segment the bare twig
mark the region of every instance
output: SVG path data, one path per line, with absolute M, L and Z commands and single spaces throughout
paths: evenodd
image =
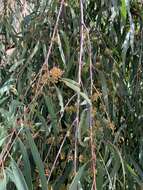
M 73 126 L 75 122 L 75 120 L 74 120 L 69 129 L 65 135 L 63 140 L 61 144 L 55 159 L 51 169 L 50 173 L 48 177 L 48 181 L 47 179 L 48 182 L 46 183 L 49 183 L 51 176 L 56 164 L 62 149 L 65 142 L 68 134 L 71 129 Z
M 10 136 L 9 141 L 8 140 L 7 144 L 3 150 L 0 155 L 0 167 L 3 162 L 3 158 L 5 155 L 12 141 L 12 139 L 15 133 L 15 131 L 13 131 Z
M 48 177 L 48 181 L 47 179 L 48 183 L 47 181 L 48 184 L 51 177 L 53 171 L 57 162 L 59 156 L 61 152 L 63 146 L 67 137 L 67 132 L 61 144 L 58 152 L 55 159 L 51 169 L 50 173 Z
M 93 116 L 92 118 L 93 108 L 91 103 L 90 108 L 90 137 L 91 149 L 92 161 L 93 177 L 93 182 L 92 189 L 95 190 L 96 190 L 96 149 L 95 144 L 93 138 Z M 92 55 L 91 44 L 90 39 L 89 32 L 88 28 L 84 25 L 85 28 L 87 33 L 88 41 L 89 56 L 90 62 L 90 95 L 92 98 L 93 90 L 93 77 L 92 66 L 93 68 L 92 64 L 93 66 L 92 61 Z
M 14 129 L 10 136 L 9 140 L 6 146 L 3 151 L 0 155 L 0 167 L 3 163 L 4 164 L 5 161 L 10 152 L 10 150 L 11 150 L 13 146 L 21 131 L 20 129 L 18 132 L 19 133 L 16 133 L 16 129 Z
M 84 38 L 84 21 L 83 6 L 83 2 L 84 1 L 80 0 L 80 51 L 79 60 L 78 75 L 78 83 L 80 88 L 81 84 L 81 75 L 83 62 L 82 60 L 83 56 L 83 52 Z M 77 110 L 76 123 L 77 123 L 75 131 L 75 146 L 74 161 L 74 172 L 76 175 L 77 169 L 77 142 L 78 130 L 80 113 L 80 95 L 78 92 L 77 97 Z

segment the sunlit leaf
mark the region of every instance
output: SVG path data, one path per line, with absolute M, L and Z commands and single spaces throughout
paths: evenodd
M 126 7 L 126 0 L 121 0 L 121 15 L 123 20 L 126 21 L 127 14 Z

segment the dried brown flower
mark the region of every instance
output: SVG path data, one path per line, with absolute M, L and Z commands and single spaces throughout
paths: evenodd
M 61 77 L 62 77 L 63 73 L 63 72 L 60 68 L 56 67 L 53 67 L 50 71 L 50 76 L 53 81 L 54 82 L 58 82 Z

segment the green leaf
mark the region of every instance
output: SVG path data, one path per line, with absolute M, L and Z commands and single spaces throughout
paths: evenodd
M 22 59 L 18 61 L 14 64 L 13 64 L 9 70 L 9 72 L 11 72 L 15 71 L 17 67 L 24 63 L 25 59 Z
M 119 158 L 122 167 L 123 177 L 123 183 L 125 187 L 125 173 L 126 175 L 125 168 L 124 161 L 121 154 L 119 150 L 116 146 L 111 143 L 108 144 L 112 151 L 113 149 L 115 156 L 115 157 L 118 161 Z M 116 163 L 115 167 L 116 167 L 120 166 L 119 165 L 119 163 Z M 115 169 L 114 167 L 114 172 L 115 170 Z M 118 170 L 119 168 L 116 169 Z M 117 157 L 118 155 L 118 159 Z
M 7 130 L 4 126 L 0 125 L 0 147 L 6 142 L 7 136 Z
M 11 116 L 15 114 L 18 107 L 19 108 L 23 108 L 21 107 L 25 105 L 19 101 L 15 100 L 13 100 L 10 105 L 9 108 L 9 112 Z
M 69 59 L 70 55 L 70 45 L 68 37 L 66 32 L 65 32 L 61 30 L 60 33 L 64 42 L 65 56 L 66 54 L 67 59 Z M 67 64 L 67 63 L 66 62 L 66 64 Z
M 128 163 L 127 165 L 126 165 L 128 170 L 131 174 L 132 175 L 136 177 L 138 177 L 138 176 L 135 172 Z
M 6 137 L 0 137 L 0 147 L 3 145 L 6 139 Z
M 12 173 L 10 174 L 13 174 L 9 176 L 13 182 L 16 186 L 18 190 L 29 190 L 23 175 L 21 171 L 14 160 L 12 158 L 11 165 Z
M 79 184 L 82 176 L 84 173 L 85 168 L 87 164 L 86 162 L 81 168 L 80 166 L 80 168 L 73 180 L 69 188 L 69 190 L 74 190 L 78 189 Z
M 27 59 L 27 62 L 25 63 L 29 63 L 31 61 L 29 60 L 33 60 L 32 59 L 35 55 L 38 50 L 39 46 L 39 40 L 33 49 L 30 55 Z
M 65 65 L 66 65 L 65 56 L 63 51 L 60 37 L 59 33 L 57 33 L 58 42 L 58 46 L 59 48 L 60 54 L 62 61 L 64 64 Z
M 139 175 L 142 181 L 143 181 L 143 171 L 139 164 L 130 156 L 130 160 L 132 165 L 134 166 L 135 170 Z
M 83 142 L 82 141 L 82 137 L 87 131 L 89 126 L 87 124 L 87 110 L 83 110 L 83 112 L 82 112 L 79 124 L 78 133 L 78 137 L 79 143 L 82 144 L 80 145 L 85 147 L 87 145 Z
M 129 172 L 129 176 L 132 177 L 130 176 L 134 177 L 131 179 L 135 179 L 133 180 L 136 181 L 139 185 L 141 188 L 142 190 L 143 184 L 143 176 L 142 178 L 143 175 L 141 173 L 143 172 L 139 170 L 142 170 L 140 168 L 134 160 L 133 161 L 131 157 L 131 164 L 132 166 L 132 162 L 133 164 L 134 165 L 131 167 L 127 162 L 126 164 L 127 169 Z M 133 166 L 135 168 L 134 169 L 132 168 Z M 131 183 L 132 186 L 134 183 Z
M 5 98 L 0 99 L 0 106 L 9 98 L 7 97 L 3 97 Z
M 22 156 L 24 163 L 24 171 L 25 179 L 29 188 L 29 190 L 33 190 L 32 179 L 31 174 L 31 170 L 30 163 L 26 149 L 24 145 L 20 139 L 19 138 L 20 151 L 21 149 Z
M 97 189 L 103 190 L 104 176 L 104 167 L 102 163 L 101 165 L 101 160 L 98 159 L 97 162 L 97 175 L 96 180 L 97 178 L 97 183 L 96 186 L 97 184 Z
M 86 94 L 82 92 L 81 91 L 79 87 L 78 83 L 70 79 L 64 78 L 61 80 L 70 88 L 82 96 L 87 102 L 87 103 L 91 105 L 91 101 L 90 100 Z
M 14 80 L 13 79 L 9 79 L 9 80 L 4 83 L 4 84 L 0 89 L 0 96 L 3 96 L 5 92 L 6 93 L 10 93 L 9 92 L 12 87 L 14 83 Z
M 48 109 L 49 115 L 50 113 L 50 118 L 52 123 L 52 127 L 54 131 L 55 135 L 58 131 L 57 125 L 58 127 L 58 125 L 56 113 L 52 99 L 48 96 L 46 96 L 44 95 L 45 102 Z
M 42 126 L 41 124 L 40 130 L 43 131 L 41 130 L 48 132 L 49 133 L 47 129 L 48 128 L 46 119 L 42 116 L 41 112 L 37 111 L 36 114 L 36 115 L 41 122 Z
M 107 112 L 109 113 L 109 108 L 108 95 L 108 91 L 106 79 L 104 73 L 101 71 L 97 71 L 99 72 L 99 76 L 101 84 L 103 97 Z
M 59 101 L 59 104 L 61 108 L 60 111 L 62 114 L 64 112 L 64 108 L 63 97 L 59 88 L 57 86 L 56 89 Z
M 47 188 L 47 181 L 44 170 L 44 166 L 42 160 L 41 161 L 40 155 L 33 139 L 31 135 L 29 130 L 26 130 L 27 140 L 30 146 L 30 147 L 34 161 L 38 169 L 39 173 L 39 174 L 41 181 L 42 190 L 46 190 Z
M 126 21 L 127 14 L 126 5 L 126 0 L 121 0 L 121 15 L 123 20 Z

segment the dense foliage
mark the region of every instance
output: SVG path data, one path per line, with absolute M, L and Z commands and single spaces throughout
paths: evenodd
M 143 74 L 142 70 L 143 40 L 143 2 L 138 0 L 97 0 L 69 0 L 65 1 L 49 0 L 20 0 L 0 0 L 0 151 L 0 163 L 1 167 L 0 174 L 0 190 L 30 190 L 47 189 L 60 190 L 65 189 L 74 190 L 78 189 L 82 190 L 124 190 L 135 190 L 143 188 L 143 131 L 142 127 L 143 117 Z

